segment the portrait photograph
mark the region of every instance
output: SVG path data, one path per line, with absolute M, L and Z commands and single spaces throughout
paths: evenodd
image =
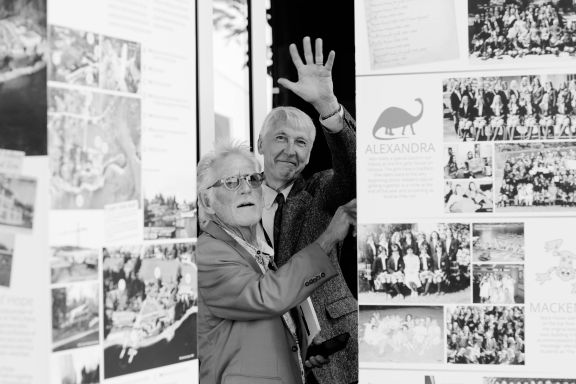
M 483 0 L 468 0 L 468 37 L 470 60 L 478 62 L 490 62 L 499 61 L 512 64 L 520 62 L 527 62 L 542 65 L 556 61 L 564 61 L 568 64 L 573 62 L 576 49 L 576 6 L 571 0 L 535 0 L 519 1 Z
M 445 181 L 444 192 L 444 213 L 480 213 L 493 212 L 494 208 L 493 185 L 492 177 L 488 178 L 472 179 L 458 179 Z
M 542 75 L 502 76 L 453 78 L 443 81 L 444 103 L 444 137 L 446 141 L 526 141 L 571 140 L 576 136 L 576 74 L 544 74 Z
M 444 164 L 444 179 L 458 179 L 483 178 L 492 177 L 493 169 L 493 149 L 492 145 L 484 143 L 456 143 L 452 144 L 445 144 L 443 160 Z
M 496 305 L 515 304 L 524 304 L 525 300 L 524 294 L 525 288 L 524 265 L 520 264 L 486 264 L 478 265 L 474 264 L 472 269 L 473 271 L 473 302 L 480 304 L 492 304 Z
M 470 272 L 470 225 L 461 223 L 419 223 L 417 224 L 395 224 L 363 225 L 359 227 L 358 235 L 359 279 L 359 300 L 361 304 L 406 303 L 471 303 Z
M 505 365 L 525 365 L 525 321 L 524 306 L 487 306 L 455 306 L 446 308 L 446 323 L 447 363 L 452 364 Z
M 553 143 L 496 144 L 495 164 L 496 210 L 500 212 L 573 212 L 576 208 L 576 143 Z
M 371 362 L 378 363 L 441 363 L 444 357 L 443 332 L 443 306 L 361 306 L 359 316 L 359 351 L 363 363 Z

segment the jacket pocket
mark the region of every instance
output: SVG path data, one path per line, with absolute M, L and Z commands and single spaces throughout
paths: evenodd
M 358 307 L 357 306 L 357 301 L 350 297 L 343 297 L 331 303 L 326 306 L 326 311 L 329 318 L 334 320 L 339 318 L 343 316 L 357 311 Z

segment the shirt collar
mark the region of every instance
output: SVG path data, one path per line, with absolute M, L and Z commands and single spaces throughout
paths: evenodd
M 270 187 L 264 182 L 262 185 L 264 204 L 264 209 L 271 209 L 275 201 L 278 192 L 274 189 Z M 284 196 L 285 200 L 286 200 L 294 184 L 295 183 L 291 183 L 291 184 L 284 188 L 281 192 Z

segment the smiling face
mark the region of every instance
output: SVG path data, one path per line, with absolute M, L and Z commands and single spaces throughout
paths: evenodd
M 206 209 L 208 213 L 216 216 L 224 223 L 233 227 L 240 228 L 252 226 L 260 221 L 262 214 L 263 203 L 261 186 L 254 189 L 247 184 L 246 180 L 241 180 L 238 188 L 233 191 L 229 190 L 223 185 L 211 188 L 212 193 L 207 196 Z M 216 162 L 213 169 L 214 181 L 232 176 L 252 174 L 258 172 L 254 162 L 239 154 L 231 154 Z
M 292 181 L 297 178 L 309 161 L 315 134 L 315 129 L 313 124 L 310 119 L 310 125 L 301 123 L 301 121 L 293 122 L 286 118 L 288 116 L 284 111 L 280 111 L 270 124 L 258 141 L 258 152 L 264 156 L 264 168 L 266 179 L 266 183 L 273 188 L 279 188 L 290 183 Z

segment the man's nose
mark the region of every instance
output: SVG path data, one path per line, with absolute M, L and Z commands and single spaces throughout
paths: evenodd
M 252 188 L 250 186 L 248 182 L 245 178 L 241 178 L 239 182 L 240 183 L 238 188 L 239 192 L 243 194 L 248 193 L 250 192 Z
M 291 155 L 295 153 L 294 141 L 288 141 L 285 146 L 284 151 L 286 154 Z

